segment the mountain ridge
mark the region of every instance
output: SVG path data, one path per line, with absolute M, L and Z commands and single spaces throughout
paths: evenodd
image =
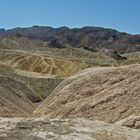
M 140 51 L 140 35 L 134 35 L 123 32 L 120 32 L 114 29 L 99 27 L 86 26 L 81 28 L 69 28 L 64 26 L 62 27 L 56 28 L 45 26 L 31 26 L 33 27 L 23 28 L 18 27 L 16 28 L 6 30 L 4 29 L 0 29 L 0 36 L 7 36 L 11 35 L 22 36 L 30 38 L 39 39 L 46 42 L 50 43 L 55 40 L 62 43 L 63 45 L 75 48 L 84 48 L 88 50 L 95 51 L 99 51 L 103 49 L 112 49 L 121 53 L 128 53 L 138 51 Z

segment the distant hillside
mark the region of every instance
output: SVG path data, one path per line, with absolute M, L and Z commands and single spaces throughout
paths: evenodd
M 90 50 L 94 51 L 98 51 L 104 49 L 112 49 L 117 51 L 121 53 L 128 53 L 138 51 L 140 51 L 140 35 L 133 35 L 122 32 L 120 32 L 116 30 L 98 27 L 89 27 L 89 26 L 81 28 L 75 28 L 71 29 L 67 27 L 54 28 L 45 26 L 44 27 L 40 26 L 32 26 L 34 27 L 24 28 L 16 28 L 8 30 L 0 29 L 0 36 L 7 36 L 11 35 L 22 36 L 26 37 L 39 39 L 50 43 L 54 45 L 54 47 L 58 47 L 54 44 L 59 42 L 59 47 L 62 48 L 65 46 L 74 47 L 78 48 L 81 47 Z

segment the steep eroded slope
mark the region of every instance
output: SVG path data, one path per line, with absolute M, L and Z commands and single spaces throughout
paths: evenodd
M 50 117 L 81 117 L 92 118 L 100 120 L 109 122 L 113 122 L 121 119 L 133 114 L 139 114 L 140 110 L 140 102 L 139 104 L 140 96 L 140 65 L 131 65 L 129 66 L 125 66 L 116 68 L 114 67 L 90 68 L 63 81 L 43 103 L 37 109 L 34 113 L 38 116 L 46 115 Z

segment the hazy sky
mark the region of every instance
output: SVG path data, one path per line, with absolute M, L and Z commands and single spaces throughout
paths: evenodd
M 43 25 L 56 27 L 63 26 L 75 27 L 90 26 L 96 26 L 109 27 L 114 28 L 118 30 L 127 32 L 132 33 L 139 33 L 140 35 L 140 0 L 0 0 L 0 28 L 5 28 L 22 27 L 26 27 L 34 25 Z

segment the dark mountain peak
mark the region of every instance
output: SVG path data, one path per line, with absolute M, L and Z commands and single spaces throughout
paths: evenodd
M 57 30 L 61 30 L 65 31 L 66 30 L 70 30 L 70 28 L 65 26 L 61 26 L 63 27 L 54 28 Z
M 34 28 L 39 29 L 55 29 L 53 27 L 49 26 L 43 26 L 35 25 L 33 26 L 28 28 L 31 29 L 29 28 L 33 28 L 36 29 Z

